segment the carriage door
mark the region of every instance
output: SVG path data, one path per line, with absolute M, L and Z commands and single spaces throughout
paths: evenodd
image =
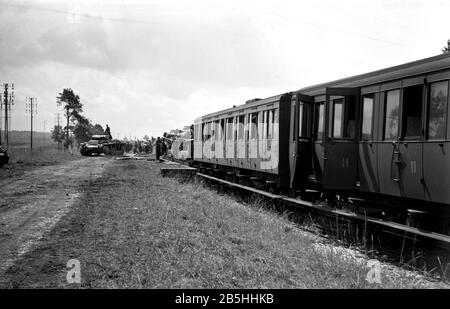
M 406 197 L 413 198 L 423 199 L 424 195 L 422 162 L 423 134 L 422 124 L 423 120 L 424 78 L 417 78 L 403 81 L 401 106 L 400 135 L 397 147 L 399 152 L 396 156 L 397 162 L 394 163 L 398 169 L 399 175 L 399 185 L 401 195 Z
M 308 175 L 312 174 L 313 170 L 312 161 L 312 115 L 314 100 L 314 98 L 309 96 L 298 93 L 292 97 L 291 110 L 290 151 L 290 174 L 291 188 L 301 189 L 305 183 Z
M 357 134 L 358 122 L 359 88 L 326 88 L 325 117 L 325 134 L 324 159 L 324 186 L 326 189 L 349 190 L 356 188 L 357 178 L 357 155 L 358 151 Z

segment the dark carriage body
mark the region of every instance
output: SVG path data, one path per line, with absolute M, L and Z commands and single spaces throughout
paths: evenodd
M 303 164 L 302 168 L 295 164 L 291 165 L 291 173 L 303 183 L 294 182 L 292 186 L 299 186 L 306 182 L 317 182 L 326 190 L 372 193 L 371 194 L 449 205 L 450 201 L 450 175 L 450 127 L 447 123 L 450 116 L 448 107 L 450 71 L 450 54 L 445 54 L 386 69 L 301 89 L 294 93 L 293 101 L 296 111 L 296 127 L 291 127 L 291 136 L 295 141 L 297 161 Z M 303 120 L 303 129 L 301 126 L 299 119 Z

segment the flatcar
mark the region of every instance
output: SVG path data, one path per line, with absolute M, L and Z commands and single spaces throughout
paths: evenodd
M 197 118 L 194 125 L 194 164 L 205 172 L 219 174 L 237 181 L 247 181 L 257 186 L 300 194 L 314 189 L 331 201 L 362 200 L 364 204 L 380 210 L 380 215 L 387 219 L 406 224 L 412 214 L 420 217 L 421 227 L 445 234 L 450 234 L 450 142 L 449 107 L 450 53 L 437 56 L 373 72 L 312 86 L 264 99 L 251 100 L 242 105 Z

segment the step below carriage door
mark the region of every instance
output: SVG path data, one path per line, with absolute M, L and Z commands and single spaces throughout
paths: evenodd
M 359 88 L 326 88 L 325 116 L 325 120 L 324 167 L 324 188 L 338 190 L 350 190 L 356 188 L 357 178 L 357 159 L 358 145 L 357 141 L 359 124 L 358 117 L 358 110 L 360 92 Z
M 307 179 L 307 176 L 311 174 L 313 169 L 312 162 L 312 114 L 314 102 L 314 97 L 313 97 L 298 93 L 292 97 L 291 110 L 290 143 L 290 174 L 291 188 L 299 189 L 303 188 Z

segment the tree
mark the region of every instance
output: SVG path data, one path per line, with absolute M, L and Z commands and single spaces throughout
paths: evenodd
M 104 135 L 105 133 L 103 127 L 99 124 L 95 124 L 91 129 L 90 131 L 92 135 Z
M 75 140 L 76 141 L 78 145 L 83 142 L 88 142 L 86 141 L 90 140 L 92 135 L 90 131 L 92 126 L 89 120 L 86 118 L 80 115 L 78 118 L 77 123 L 74 127 L 73 132 Z
M 69 142 L 69 124 L 70 120 L 74 121 L 79 119 L 83 110 L 81 105 L 79 96 L 74 93 L 72 89 L 68 88 L 64 88 L 62 93 L 59 93 L 57 104 L 59 106 L 63 106 L 65 116 L 67 120 L 67 124 L 65 128 L 66 134 L 66 147 Z
M 144 139 L 147 143 L 148 142 L 150 138 L 149 137 L 147 134 L 143 137 L 143 141 Z
M 55 125 L 53 129 L 51 131 L 51 136 L 54 141 L 58 143 L 58 148 L 59 148 L 61 144 L 64 139 L 64 132 L 62 126 Z

